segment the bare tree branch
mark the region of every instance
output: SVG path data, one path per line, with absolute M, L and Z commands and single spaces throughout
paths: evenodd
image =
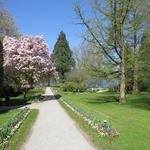
M 110 56 L 105 48 L 97 38 L 94 33 L 93 33 L 91 28 L 88 23 L 87 23 L 82 15 L 81 10 L 79 6 L 76 6 L 76 10 L 75 8 L 76 11 L 83 23 L 86 27 L 92 36 L 102 49 L 108 58 L 117 65 L 119 65 L 119 63 L 114 59 L 112 58 L 114 57 Z

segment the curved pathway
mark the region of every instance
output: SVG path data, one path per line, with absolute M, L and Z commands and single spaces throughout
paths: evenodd
M 45 102 L 30 105 L 31 108 L 35 108 L 39 109 L 39 114 L 37 119 L 28 138 L 26 142 L 22 147 L 22 150 L 94 150 L 94 149 L 87 141 L 76 126 L 73 121 L 63 109 L 60 105 L 57 100 L 53 99 L 54 100 L 44 101 Z M 51 90 L 50 88 L 46 88 L 45 96 L 46 95 L 53 95 Z

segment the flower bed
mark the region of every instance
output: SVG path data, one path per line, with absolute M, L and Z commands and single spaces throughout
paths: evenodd
M 0 129 L 0 146 L 2 146 L 4 148 L 8 147 L 8 141 L 9 139 L 20 126 L 24 119 L 26 118 L 30 111 L 28 108 L 25 108 L 23 109 L 14 117 L 6 124 L 3 125 Z
M 75 113 L 79 116 L 85 121 L 93 128 L 95 128 L 99 135 L 104 136 L 110 137 L 114 137 L 119 136 L 120 133 L 112 128 L 110 122 L 106 120 L 101 121 L 96 118 L 96 117 L 89 113 L 85 111 L 70 101 L 65 99 L 61 99 L 62 102 Z

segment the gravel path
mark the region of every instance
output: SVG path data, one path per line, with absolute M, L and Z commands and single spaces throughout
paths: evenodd
M 94 149 L 87 141 L 77 128 L 73 121 L 61 107 L 57 100 L 48 100 L 50 101 L 45 101 L 41 103 L 33 104 L 29 107 L 34 108 L 38 108 L 39 110 L 39 114 L 37 119 L 34 125 L 33 126 L 32 131 L 26 142 L 22 147 L 22 150 L 94 150 Z M 51 90 L 50 88 L 46 88 L 45 96 L 46 95 L 53 95 Z

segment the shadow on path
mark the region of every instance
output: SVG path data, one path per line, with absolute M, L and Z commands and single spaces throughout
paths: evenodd
M 44 97 L 42 101 L 57 100 L 59 100 L 61 97 L 61 95 L 44 95 L 46 96 L 42 96 Z

